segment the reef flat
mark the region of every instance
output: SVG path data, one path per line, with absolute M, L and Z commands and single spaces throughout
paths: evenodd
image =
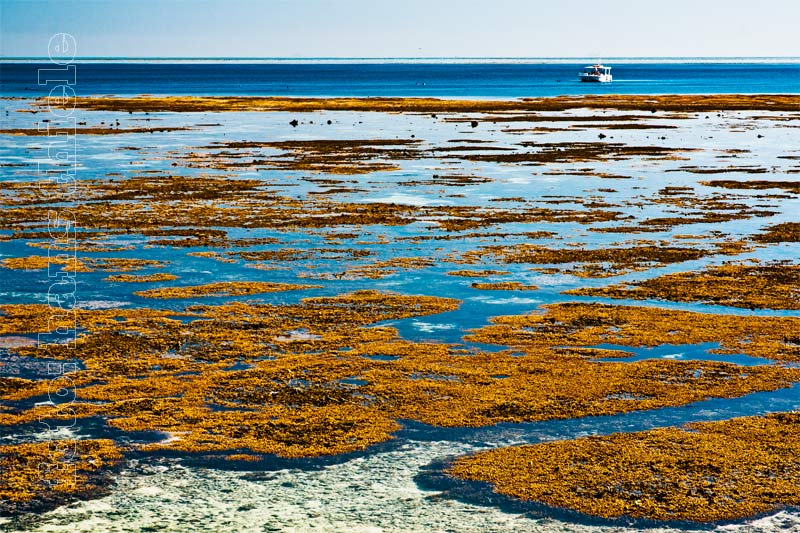
M 396 446 L 403 453 L 424 448 L 411 434 L 437 441 L 437 458 L 468 454 L 440 475 L 455 487 L 459 478 L 488 481 L 502 494 L 596 516 L 704 522 L 743 519 L 797 504 L 796 387 L 800 380 L 797 189 L 800 154 L 793 140 L 800 121 L 800 97 L 789 95 L 569 96 L 497 101 L 398 98 L 84 97 L 75 99 L 82 170 L 70 186 L 37 173 L 49 104 L 45 99 L 4 100 L 9 125 L 0 132 L 3 179 L 0 195 L 0 265 L 6 298 L 0 305 L 0 426 L 3 438 L 2 514 L 30 521 L 70 502 L 107 501 L 116 481 L 168 458 L 216 471 L 284 463 L 372 460 Z M 44 479 L 31 466 L 42 459 L 74 466 L 78 476 L 65 485 L 62 471 Z M 65 312 L 53 313 L 51 280 L 76 280 Z M 658 420 L 656 427 L 604 436 L 614 420 Z M 415 455 L 403 475 L 410 486 L 422 466 Z M 525 447 L 510 447 L 509 427 L 524 432 Z M 547 427 L 565 428 L 554 443 L 539 442 Z M 54 220 L 70 220 L 69 232 L 54 231 Z M 744 468 L 748 446 L 759 460 Z M 784 415 L 770 415 L 777 397 Z M 501 512 L 491 496 L 479 502 Z M 53 342 L 71 330 L 72 342 Z M 69 370 L 54 379 L 52 366 Z

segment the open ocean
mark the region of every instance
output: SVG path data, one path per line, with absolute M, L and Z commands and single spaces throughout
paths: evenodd
M 640 62 L 606 60 L 605 64 L 612 66 L 614 81 L 610 84 L 581 84 L 577 78 L 578 71 L 593 60 L 575 60 L 551 62 L 492 62 L 488 60 L 469 62 L 446 61 L 346 62 L 319 60 L 258 62 L 236 61 L 214 62 L 210 60 L 187 61 L 167 60 L 152 61 L 90 62 L 76 64 L 77 85 L 76 92 L 81 95 L 114 94 L 227 95 L 481 97 L 508 98 L 585 94 L 800 93 L 800 59 L 783 58 L 774 60 L 700 61 L 655 60 Z M 37 68 L 53 68 L 52 64 L 14 62 L 0 62 L 0 94 L 8 96 L 32 96 L 43 90 L 37 84 Z

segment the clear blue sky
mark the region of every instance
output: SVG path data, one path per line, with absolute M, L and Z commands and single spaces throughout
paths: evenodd
M 800 0 L 501 0 L 70 0 L 0 0 L 0 56 L 46 56 L 49 37 L 59 31 L 75 35 L 79 56 L 161 57 L 498 57 L 737 56 L 800 56 Z

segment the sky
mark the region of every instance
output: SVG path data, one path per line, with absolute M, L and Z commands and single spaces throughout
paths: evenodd
M 62 32 L 74 35 L 79 57 L 578 57 L 800 57 L 800 0 L 670 0 L 657 2 L 637 0 L 141 0 L 0 0 L 0 57 L 46 57 L 50 36 Z

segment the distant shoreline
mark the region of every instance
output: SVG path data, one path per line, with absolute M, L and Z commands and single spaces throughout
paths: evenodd
M 281 111 L 309 112 L 324 111 L 361 111 L 439 113 L 483 113 L 559 111 L 574 109 L 604 109 L 658 111 L 702 112 L 740 110 L 786 111 L 800 112 L 800 95 L 756 94 L 752 95 L 730 94 L 690 95 L 611 95 L 598 95 L 545 97 L 498 100 L 464 100 L 431 98 L 379 97 L 367 98 L 351 97 L 315 98 L 231 96 L 227 97 L 181 96 L 164 97 L 145 95 L 133 97 L 78 97 L 72 102 L 77 108 L 98 111 L 153 112 L 199 112 L 252 111 L 270 112 Z M 45 99 L 40 105 L 49 105 Z

